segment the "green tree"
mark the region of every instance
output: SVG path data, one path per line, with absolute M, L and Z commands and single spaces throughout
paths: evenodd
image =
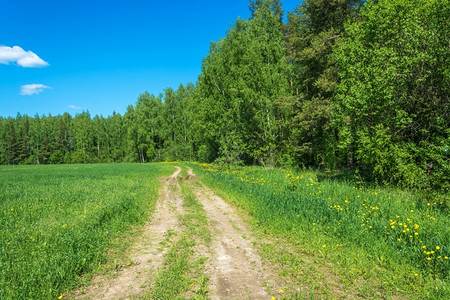
M 6 158 L 5 160 L 7 164 L 17 164 L 18 162 L 18 151 L 17 137 L 16 132 L 15 123 L 13 118 L 8 118 L 7 121 L 5 128 L 6 129 L 5 144 L 5 149 Z
M 294 11 L 288 13 L 288 22 L 285 27 L 287 47 L 287 57 L 292 66 L 293 72 L 290 77 L 291 91 L 292 98 L 283 100 L 283 106 L 287 105 L 295 110 L 291 126 L 295 128 L 285 142 L 293 152 L 296 159 L 300 164 L 306 165 L 325 166 L 331 168 L 336 167 L 338 163 L 336 155 L 336 131 L 332 123 L 333 104 L 331 100 L 338 84 L 338 71 L 333 54 L 336 48 L 336 42 L 341 38 L 344 31 L 344 24 L 355 17 L 364 1 L 360 0 L 304 0 Z
M 93 124 L 92 120 L 88 111 L 76 115 L 73 119 L 73 126 L 74 138 L 74 151 L 72 155 L 72 163 L 92 163 L 94 160 L 96 149 L 94 145 L 94 135 Z
M 238 19 L 232 29 L 227 33 L 227 37 L 211 45 L 210 52 L 203 62 L 202 74 L 199 78 L 197 97 L 202 98 L 199 110 L 204 124 L 205 142 L 199 151 L 213 159 L 220 157 L 235 161 L 242 160 L 249 162 L 256 161 L 263 164 L 272 165 L 276 163 L 278 129 L 276 123 L 278 112 L 274 102 L 278 98 L 289 94 L 289 85 L 287 77 L 289 69 L 284 53 L 284 39 L 281 24 L 272 10 L 274 1 L 261 1 L 254 13 L 254 18 L 248 21 Z
M 341 81 L 336 99 L 340 124 L 341 148 L 351 150 L 358 165 L 365 166 L 365 170 L 373 177 L 386 182 L 393 182 L 408 186 L 423 186 L 429 183 L 426 171 L 430 161 L 434 162 L 434 178 L 441 188 L 450 176 L 450 168 L 449 155 L 443 149 L 449 146 L 450 120 L 449 83 L 450 55 L 448 46 L 450 5 L 449 0 L 421 0 L 415 1 L 393 0 L 381 0 L 376 2 L 370 1 L 362 12 L 360 21 L 348 24 L 347 33 L 336 55 Z

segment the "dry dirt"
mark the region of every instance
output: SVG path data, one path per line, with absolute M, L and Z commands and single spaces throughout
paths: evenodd
M 209 260 L 207 270 L 211 279 L 209 296 L 213 299 L 271 299 L 266 291 L 265 286 L 275 284 L 270 279 L 269 272 L 262 267 L 261 259 L 253 245 L 253 240 L 252 235 L 247 226 L 234 210 L 232 206 L 227 203 L 202 184 L 198 184 L 193 189 L 195 195 L 204 208 L 210 223 L 213 238 L 212 245 L 212 255 Z M 195 178 L 195 176 L 189 168 L 188 177 Z
M 205 271 L 210 278 L 208 296 L 212 299 L 271 299 L 266 287 L 272 287 L 276 292 L 280 287 L 268 270 L 262 265 L 260 256 L 253 244 L 254 240 L 247 224 L 241 219 L 232 206 L 216 195 L 195 177 L 195 175 L 190 168 L 185 179 L 186 183 L 190 185 L 197 199 L 203 206 L 207 216 L 212 238 L 211 247 L 201 254 L 208 256 Z M 169 231 L 180 232 L 178 216 L 183 213 L 183 202 L 180 196 L 179 176 L 181 169 L 176 166 L 176 171 L 169 177 L 161 180 L 162 185 L 154 214 L 151 221 L 146 224 L 143 234 L 139 237 L 131 248 L 128 256 L 134 263 L 129 267 L 121 271 L 112 279 L 101 276 L 94 278 L 87 289 L 78 291 L 74 299 L 129 299 L 135 296 L 144 294 L 152 284 L 152 279 L 163 262 L 163 256 L 167 250 L 161 244 Z

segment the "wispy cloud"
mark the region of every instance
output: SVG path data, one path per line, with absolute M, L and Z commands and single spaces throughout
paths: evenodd
M 31 51 L 26 51 L 19 46 L 15 46 L 11 47 L 0 45 L 0 64 L 6 64 L 6 65 L 15 63 L 23 67 L 29 68 L 44 67 L 50 65 L 43 60 L 37 55 Z
M 78 110 L 82 108 L 72 104 L 68 106 L 70 109 Z
M 24 85 L 21 87 L 21 91 L 20 94 L 23 95 L 29 95 L 38 94 L 44 90 L 45 89 L 50 89 L 51 87 L 41 84 L 26 84 L 28 85 Z

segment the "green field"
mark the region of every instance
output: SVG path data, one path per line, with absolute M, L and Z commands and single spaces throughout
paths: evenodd
M 311 260 L 329 269 L 338 276 L 337 281 L 345 286 L 346 292 L 352 291 L 356 295 L 381 298 L 399 295 L 415 298 L 444 299 L 450 295 L 449 275 L 450 235 L 450 219 L 444 201 L 427 202 L 411 194 L 397 189 L 379 188 L 365 188 L 344 180 L 330 179 L 317 172 L 296 172 L 278 169 L 266 169 L 259 167 L 247 167 L 229 171 L 221 171 L 209 164 L 193 164 L 194 171 L 206 184 L 212 187 L 224 197 L 242 208 L 252 216 L 254 227 L 259 229 L 263 238 L 268 235 L 280 240 L 278 244 L 262 244 L 262 254 L 282 267 L 280 274 L 298 280 L 297 286 L 313 285 L 313 296 L 334 298 L 332 288 L 327 287 L 328 276 L 319 267 L 308 273 L 304 267 Z
M 367 187 L 344 180 L 333 179 L 315 171 L 296 172 L 282 169 L 267 169 L 259 167 L 245 167 L 232 170 L 219 170 L 216 166 L 207 164 L 181 164 L 185 173 L 187 166 L 191 166 L 200 179 L 228 201 L 240 207 L 247 214 L 258 239 L 258 247 L 262 257 L 271 264 L 277 275 L 293 283 L 285 289 L 286 297 L 303 299 L 307 294 L 313 298 L 338 298 L 343 295 L 372 298 L 406 297 L 416 299 L 444 299 L 450 295 L 449 279 L 450 225 L 447 206 L 442 200 L 428 202 L 410 193 L 392 188 Z M 123 241 L 126 233 L 143 223 L 154 209 L 160 184 L 157 178 L 170 175 L 174 170 L 173 164 L 108 164 L 86 165 L 0 166 L 0 299 L 54 299 L 80 285 L 99 270 L 117 241 Z M 156 285 L 143 298 L 168 298 L 188 289 L 193 280 L 206 283 L 208 276 L 201 271 L 201 264 L 191 261 L 193 240 L 198 239 L 199 228 L 190 226 L 197 223 L 208 228 L 202 207 L 192 200 L 193 196 L 182 183 L 182 188 L 187 214 L 181 215 L 182 237 L 165 256 L 164 266 L 156 275 Z M 208 297 L 201 283 L 202 297 Z M 309 292 L 296 294 L 299 288 Z
M 173 166 L 162 164 L 99 164 L 87 165 L 0 166 L 0 299 L 55 299 L 63 292 L 80 284 L 80 276 L 93 271 L 106 261 L 107 251 L 110 247 L 113 239 L 130 230 L 131 226 L 142 223 L 148 219 L 148 213 L 153 210 L 158 193 L 158 177 L 169 175 L 173 170 Z

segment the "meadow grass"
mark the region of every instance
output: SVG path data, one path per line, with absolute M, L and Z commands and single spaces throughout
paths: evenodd
M 93 271 L 106 261 L 107 251 L 113 241 L 133 225 L 143 224 L 154 207 L 158 194 L 157 190 L 159 186 L 158 177 L 169 175 L 173 170 L 173 166 L 162 164 L 99 164 L 89 165 L 0 166 L 0 299 L 55 299 L 63 292 L 69 290 L 79 284 L 82 275 Z
M 199 177 L 220 194 L 249 213 L 259 231 L 277 238 L 280 245 L 262 244 L 262 254 L 283 266 L 283 275 L 299 279 L 298 286 L 308 282 L 309 275 L 319 278 L 321 274 L 304 273 L 305 258 L 323 265 L 333 264 L 332 271 L 337 273 L 346 293 L 367 297 L 408 296 L 414 298 L 445 299 L 450 296 L 449 282 L 450 222 L 447 208 L 444 202 L 428 202 L 411 193 L 393 188 L 382 187 L 362 188 L 349 181 L 327 179 L 312 171 L 296 172 L 287 170 L 250 167 L 222 171 L 209 164 L 191 164 Z M 330 297 L 335 292 L 318 288 L 319 297 Z M 319 266 L 317 273 L 324 269 Z M 315 291 L 309 291 L 313 297 Z M 327 281 L 326 275 L 322 280 Z

